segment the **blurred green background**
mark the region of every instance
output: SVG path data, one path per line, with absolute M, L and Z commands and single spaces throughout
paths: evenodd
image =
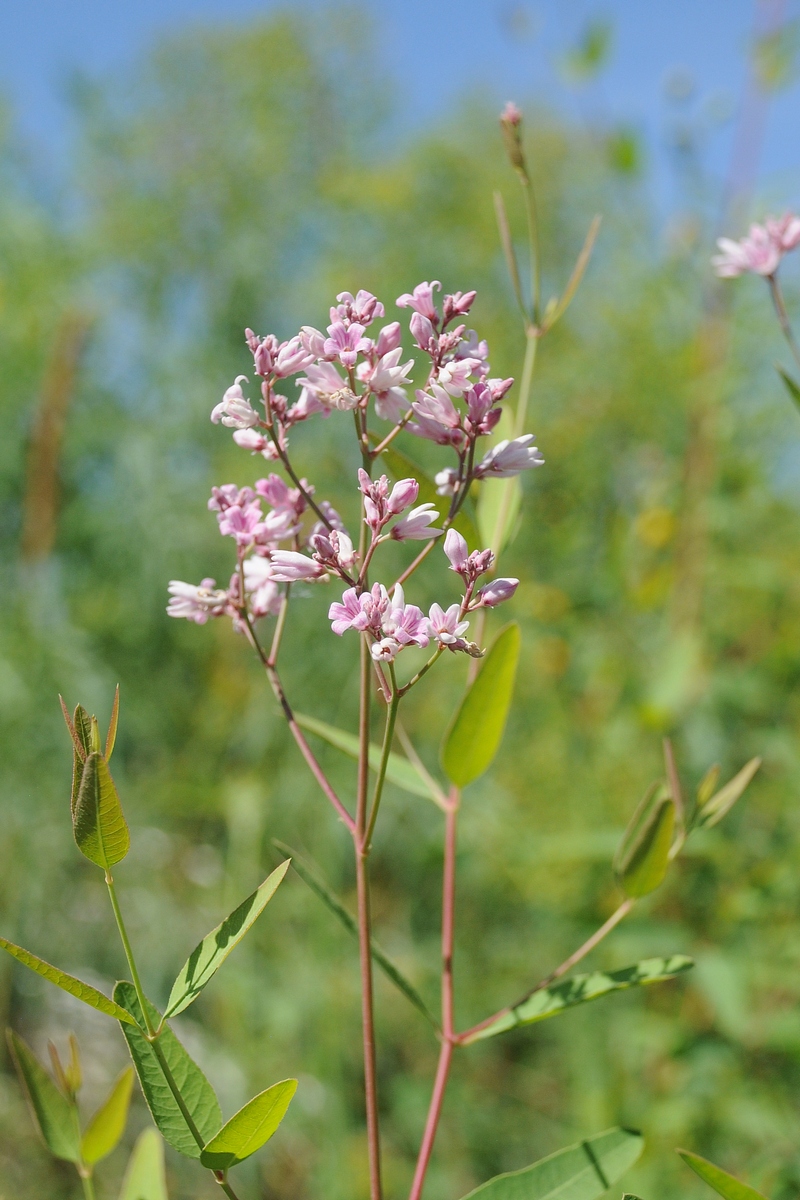
M 303 851 L 352 904 L 351 846 L 304 770 L 257 665 L 226 622 L 200 628 L 165 617 L 167 580 L 228 576 L 231 554 L 205 504 L 212 483 L 250 483 L 265 471 L 207 419 L 225 387 L 248 366 L 243 327 L 290 336 L 302 322 L 322 326 L 335 292 L 369 287 L 387 303 L 422 279 L 441 278 L 446 290 L 478 288 L 473 324 L 489 339 L 494 374 L 519 374 L 523 346 L 496 234 L 491 190 L 502 187 L 517 231 L 524 219 L 492 109 L 478 93 L 445 122 L 387 151 L 392 99 L 356 18 L 303 21 L 287 14 L 241 30 L 188 31 L 159 47 L 132 75 L 76 92 L 79 133 L 70 185 L 43 198 L 35 162 L 6 125 L 0 152 L 0 485 L 3 503 L 0 640 L 0 928 L 3 934 L 106 989 L 125 971 L 99 873 L 76 852 L 69 825 L 70 751 L 56 693 L 107 718 L 116 681 L 123 696 L 115 773 L 133 832 L 133 851 L 116 875 L 149 994 L 161 1004 L 188 951 L 278 860 L 272 837 Z M 661 737 L 673 735 L 686 784 L 694 787 L 713 760 L 729 775 L 757 753 L 765 762 L 746 798 L 723 825 L 694 842 L 662 888 L 588 960 L 606 968 L 677 950 L 696 956 L 692 975 L 654 989 L 617 996 L 459 1054 L 426 1194 L 444 1200 L 617 1121 L 644 1129 L 648 1150 L 625 1184 L 648 1200 L 706 1193 L 672 1152 L 680 1144 L 720 1161 L 777 1199 L 800 1194 L 800 824 L 797 817 L 800 654 L 800 423 L 771 366 L 784 353 L 758 280 L 716 289 L 709 272 L 714 204 L 690 144 L 683 146 L 684 215 L 662 230 L 646 199 L 646 165 L 632 136 L 530 110 L 525 127 L 543 222 L 545 295 L 562 288 L 593 213 L 604 214 L 600 242 L 577 302 L 541 349 L 529 421 L 548 464 L 525 482 L 525 520 L 502 566 L 524 582 L 493 627 L 512 614 L 523 626 L 523 653 L 512 719 L 496 767 L 466 794 L 458 865 L 457 1014 L 462 1028 L 519 995 L 585 938 L 619 903 L 608 863 L 630 811 L 661 766 Z M 176 1029 L 218 1089 L 225 1115 L 276 1078 L 299 1076 L 298 1096 L 275 1141 L 239 1172 L 243 1193 L 272 1200 L 366 1196 L 355 945 L 299 879 L 291 875 L 258 926 Z M 389 789 L 374 853 L 376 934 L 436 1007 L 442 819 L 433 805 Z M 408 1188 L 438 1049 L 421 1017 L 379 977 L 377 987 L 387 1195 Z M 0 1015 L 41 1049 L 75 1030 L 85 1057 L 89 1108 L 127 1058 L 118 1029 L 7 960 L 0 962 Z M 297 707 L 341 726 L 354 722 L 355 641 L 331 636 L 322 588 L 294 605 L 286 639 L 285 684 Z M 0 1072 L 0 1194 L 25 1200 L 78 1194 L 71 1168 L 54 1165 L 36 1138 L 6 1059 Z M 297 464 L 353 523 L 355 459 L 347 421 L 311 422 L 293 438 Z M 467 666 L 448 659 L 409 705 L 406 722 L 430 767 Z M 171 1197 L 214 1196 L 212 1179 L 169 1151 Z M 452 602 L 458 589 L 434 554 L 408 598 Z M 99 1194 L 113 1196 L 126 1158 L 121 1149 L 99 1169 Z M 352 765 L 320 745 L 321 757 L 342 790 L 352 786 Z M 126 1144 L 150 1118 L 137 1098 Z M 409 436 L 404 448 L 434 466 L 437 456 Z

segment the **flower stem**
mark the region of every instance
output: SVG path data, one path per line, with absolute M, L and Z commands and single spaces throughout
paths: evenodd
M 134 986 L 149 1038 L 155 1037 L 156 1032 L 151 1020 L 138 971 L 116 893 L 113 879 L 108 869 L 105 873 L 105 879 L 112 907 Z
M 368 854 L 371 848 L 371 841 L 377 817 L 383 790 L 394 733 L 395 724 L 401 695 L 397 687 L 394 666 L 390 662 L 389 667 L 392 684 L 392 692 L 387 711 L 382 750 L 369 817 L 363 841 L 363 848 Z
M 455 877 L 457 820 L 460 803 L 460 792 L 454 787 L 450 794 L 446 815 L 443 882 L 442 917 L 442 968 L 441 991 L 443 1037 L 434 1085 L 409 1200 L 420 1200 L 428 1167 L 434 1144 L 448 1080 L 453 1050 L 455 1044 L 453 968 L 455 902 Z
M 95 1200 L 96 1195 L 92 1176 L 84 1171 L 80 1171 L 79 1174 L 80 1174 L 83 1190 L 85 1200 Z
M 800 366 L 800 350 L 790 324 L 782 292 L 777 278 L 774 274 L 767 277 L 774 306 L 781 329 L 788 344 L 796 363 Z

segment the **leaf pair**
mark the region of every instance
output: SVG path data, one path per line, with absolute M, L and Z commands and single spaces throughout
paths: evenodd
M 127 855 L 130 847 L 130 835 L 119 798 L 108 764 L 115 744 L 118 721 L 119 691 L 117 687 L 104 752 L 101 751 L 98 723 L 81 705 L 77 706 L 71 719 L 62 698 L 59 697 L 65 721 L 73 741 L 73 775 L 71 808 L 75 841 L 84 856 L 107 872 Z
M 90 1169 L 114 1150 L 122 1136 L 126 1123 L 134 1076 L 131 1068 L 126 1068 L 115 1082 L 108 1096 L 92 1117 L 85 1131 L 81 1135 L 74 1091 L 66 1092 L 57 1085 L 21 1037 L 8 1029 L 7 1036 L 10 1053 L 21 1081 L 34 1122 L 45 1144 L 54 1157 L 72 1162 L 82 1170 Z M 79 1069 L 73 1073 L 71 1083 L 79 1083 Z M 65 1079 L 56 1054 L 53 1061 L 58 1064 L 58 1074 Z
M 464 1200 L 570 1200 L 596 1200 L 636 1162 L 642 1151 L 645 1142 L 639 1132 L 617 1127 L 563 1149 L 521 1170 L 500 1175 L 475 1188 Z

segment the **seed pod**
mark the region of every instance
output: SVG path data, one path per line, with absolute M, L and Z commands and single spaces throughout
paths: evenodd
M 637 898 L 647 895 L 661 884 L 666 874 L 675 826 L 675 805 L 665 785 L 659 781 L 650 787 L 635 811 L 614 857 L 613 866 L 618 882 L 628 897 Z

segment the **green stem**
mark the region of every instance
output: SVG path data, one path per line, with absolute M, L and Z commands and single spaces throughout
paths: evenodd
M 224 1177 L 220 1178 L 216 1177 L 216 1172 L 214 1172 L 217 1182 L 225 1194 L 231 1200 L 238 1200 L 238 1197 L 230 1185 Z
M 526 198 L 526 212 L 527 216 L 532 296 L 532 308 L 534 325 L 538 326 L 540 322 L 541 308 L 541 278 L 538 215 L 534 191 L 531 183 L 527 176 L 520 174 L 520 178 Z
M 371 841 L 380 805 L 393 738 L 398 708 L 401 697 L 397 688 L 394 665 L 389 662 L 389 670 L 392 683 L 392 693 L 387 712 L 381 756 L 375 786 L 369 819 L 363 841 L 364 850 L 368 853 L 371 847 Z
M 141 982 L 117 897 L 113 880 L 110 871 L 106 871 L 105 879 L 112 907 L 137 996 L 142 1012 L 148 1035 L 152 1039 L 156 1033 L 150 1017 Z
M 87 1174 L 82 1171 L 79 1171 L 83 1188 L 85 1200 L 96 1200 L 96 1196 L 93 1181 L 91 1174 Z
M 796 363 L 800 366 L 800 350 L 794 336 L 779 283 L 775 274 L 767 277 L 777 317 L 782 331 Z
M 520 392 L 515 416 L 514 427 L 515 436 L 521 436 L 524 432 L 528 406 L 534 372 L 538 340 L 535 329 L 529 328 L 525 331 L 527 342 L 520 387 Z

